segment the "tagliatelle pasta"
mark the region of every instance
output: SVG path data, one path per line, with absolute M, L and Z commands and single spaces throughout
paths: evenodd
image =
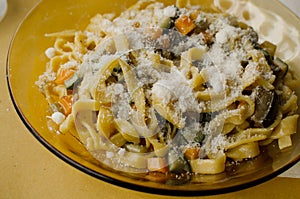
M 189 1 L 177 1 L 175 5 L 168 6 L 149 0 L 137 1 L 137 3 L 117 16 L 113 14 L 98 14 L 92 18 L 86 29 L 82 31 L 69 30 L 45 35 L 56 38 L 54 45 L 45 51 L 49 59 L 45 73 L 40 76 L 37 85 L 46 98 L 53 113 L 49 118 L 53 121 L 58 133 L 73 132 L 94 157 L 112 168 L 126 172 L 161 173 L 167 177 L 173 174 L 215 174 L 224 172 L 228 160 L 241 161 L 259 156 L 261 147 L 277 141 L 280 150 L 292 146 L 291 135 L 297 132 L 297 96 L 286 82 L 290 72 L 286 63 L 276 56 L 276 46 L 268 41 L 259 44 L 257 33 L 250 27 L 231 16 L 218 10 L 214 6 L 210 9 L 189 5 Z

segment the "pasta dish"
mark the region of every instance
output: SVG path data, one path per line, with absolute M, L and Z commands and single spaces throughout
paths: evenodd
M 297 96 L 288 83 L 293 77 L 288 65 L 276 55 L 276 46 L 268 41 L 259 42 L 259 37 L 253 28 L 214 7 L 191 6 L 188 1 L 177 0 L 175 5 L 166 5 L 150 0 L 141 0 L 117 16 L 111 13 L 94 15 L 85 30 L 68 30 L 46 34 L 47 37 L 56 39 L 53 45 L 44 52 L 49 59 L 45 73 L 41 75 L 36 83 L 50 106 L 49 127 L 58 133 L 73 133 L 96 159 L 116 170 L 132 173 L 145 173 L 149 180 L 164 182 L 171 176 L 206 174 L 217 174 L 225 171 L 227 161 L 241 162 L 259 156 L 262 147 L 274 143 L 282 150 L 293 145 L 291 137 L 297 130 Z

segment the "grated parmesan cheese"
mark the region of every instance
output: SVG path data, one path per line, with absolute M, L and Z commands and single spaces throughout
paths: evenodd
M 199 106 L 191 88 L 189 85 L 188 81 L 178 69 L 174 67 L 172 67 L 170 73 L 166 73 L 162 74 L 162 77 L 153 85 L 152 92 L 153 93 L 157 96 L 158 96 L 162 99 L 162 103 L 166 105 L 172 101 L 176 101 L 175 104 L 175 110 L 179 112 L 194 111 L 199 111 Z
M 38 80 L 35 83 L 38 87 L 41 92 L 44 92 L 44 87 L 48 84 L 46 83 L 51 82 L 55 80 L 56 78 L 56 74 L 53 72 L 45 71 L 47 72 L 45 72 L 41 75 L 40 75 Z

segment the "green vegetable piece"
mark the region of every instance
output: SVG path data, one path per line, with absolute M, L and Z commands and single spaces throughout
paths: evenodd
M 203 123 L 210 122 L 212 118 L 212 113 L 201 113 L 200 118 L 201 116 L 201 123 Z
M 205 138 L 205 136 L 203 132 L 199 131 L 196 135 L 194 139 L 194 141 L 199 143 L 203 142 L 203 141 Z
M 182 153 L 179 152 L 175 150 L 170 150 L 170 153 L 169 151 L 168 155 L 169 171 L 173 173 L 181 173 L 185 171 L 185 172 L 189 172 L 190 170 L 189 164 L 187 162 L 184 158 Z
M 289 66 L 285 62 L 280 59 L 281 58 L 276 57 L 275 61 L 274 59 L 274 63 L 276 67 L 274 70 L 273 70 L 276 76 L 280 78 L 286 77 L 284 76 L 287 74 Z
M 160 24 L 159 23 L 160 28 L 164 28 L 168 29 L 172 27 L 173 25 L 174 27 L 174 21 L 169 17 L 165 17 L 161 19 Z
M 272 43 L 268 41 L 264 41 L 259 47 L 266 51 L 270 54 L 271 57 L 274 57 L 277 46 Z

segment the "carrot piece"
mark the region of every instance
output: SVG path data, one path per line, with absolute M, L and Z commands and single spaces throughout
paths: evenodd
M 185 16 L 182 16 L 175 21 L 175 26 L 178 30 L 180 32 L 184 35 L 186 35 L 193 30 L 196 26 L 192 20 L 191 20 L 189 16 L 183 15 Z
M 200 148 L 196 147 L 189 147 L 191 148 L 186 148 L 184 152 L 184 155 L 186 159 L 191 160 L 197 159 L 199 156 Z
M 148 158 L 148 169 L 149 171 L 153 171 L 165 173 L 168 172 L 168 168 L 167 161 L 165 158 L 159 157 L 151 157 L 153 158 Z
M 61 105 L 63 112 L 66 116 L 70 114 L 72 110 L 72 104 L 73 96 L 71 95 L 66 95 L 68 96 L 63 96 L 63 97 L 59 99 L 58 103 Z
M 70 77 L 74 75 L 75 72 L 74 69 L 68 68 L 66 69 L 60 69 L 62 70 L 58 73 L 56 78 L 55 81 L 56 84 L 63 84 L 65 80 L 69 79 Z

